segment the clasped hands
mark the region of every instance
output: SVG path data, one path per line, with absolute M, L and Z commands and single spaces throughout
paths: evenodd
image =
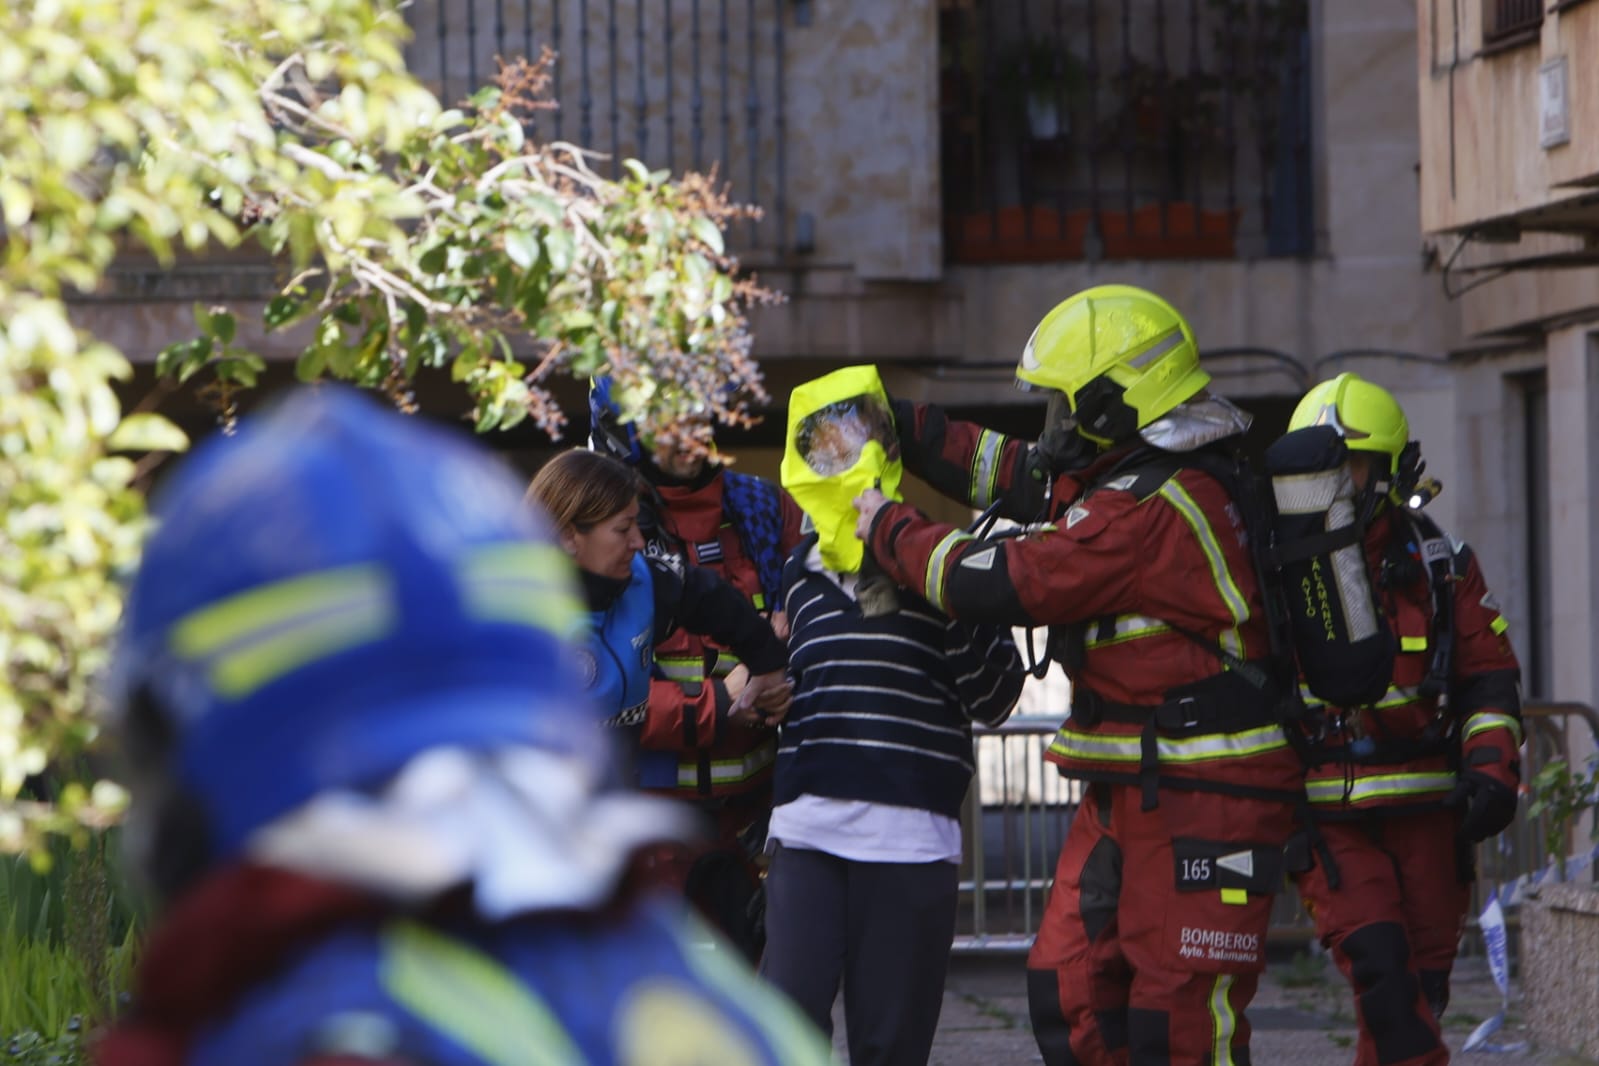
M 793 699 L 792 684 L 784 671 L 778 670 L 752 676 L 745 664 L 738 664 L 722 682 L 733 701 L 728 714 L 729 721 L 749 728 L 777 726 L 787 714 Z

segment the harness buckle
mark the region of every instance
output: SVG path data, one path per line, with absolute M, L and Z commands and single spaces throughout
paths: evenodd
M 1182 728 L 1193 728 L 1199 724 L 1200 718 L 1198 700 L 1192 696 L 1183 696 L 1174 702 L 1181 719 Z

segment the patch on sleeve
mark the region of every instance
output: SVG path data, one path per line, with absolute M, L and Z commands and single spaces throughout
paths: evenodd
M 1090 516 L 1091 512 L 1088 507 L 1083 504 L 1076 504 L 1069 509 L 1065 516 L 1064 526 L 1068 531 Z
M 1485 592 L 1480 601 L 1481 606 L 1488 610 L 1497 614 L 1503 613 L 1497 599 L 1491 590 Z
M 959 561 L 962 567 L 985 571 L 992 569 L 997 553 L 997 547 L 990 547 L 983 550 L 966 555 Z

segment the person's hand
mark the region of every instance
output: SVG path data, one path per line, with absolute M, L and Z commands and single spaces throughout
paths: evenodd
M 1517 807 L 1517 796 L 1515 790 L 1489 775 L 1468 770 L 1462 772 L 1453 792 L 1446 800 L 1446 805 L 1462 808 L 1460 835 L 1473 843 L 1477 843 L 1497 835 L 1513 822 Z
M 729 722 L 747 728 L 753 728 L 759 726 L 762 720 L 760 711 L 749 700 L 741 700 L 749 685 L 750 675 L 748 667 L 741 662 L 731 670 L 721 683 L 728 695 L 732 700 L 727 716 Z
M 729 719 L 747 725 L 775 726 L 785 717 L 792 702 L 792 685 L 783 671 L 773 671 L 759 675 L 753 675 L 735 700 L 729 714 Z
M 871 487 L 853 500 L 853 504 L 859 516 L 856 528 L 857 536 L 864 541 L 869 540 L 873 524 L 879 511 L 890 502 L 880 490 Z
M 780 640 L 787 641 L 790 635 L 790 626 L 785 612 L 781 610 L 772 610 L 768 620 L 775 636 Z

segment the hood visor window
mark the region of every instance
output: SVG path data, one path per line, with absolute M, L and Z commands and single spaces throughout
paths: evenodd
M 899 459 L 899 446 L 891 412 L 877 397 L 859 396 L 824 406 L 801 420 L 796 429 L 795 443 L 798 453 L 812 471 L 823 477 L 832 477 L 848 471 L 859 462 L 866 444 L 874 439 L 882 446 L 889 461 Z

